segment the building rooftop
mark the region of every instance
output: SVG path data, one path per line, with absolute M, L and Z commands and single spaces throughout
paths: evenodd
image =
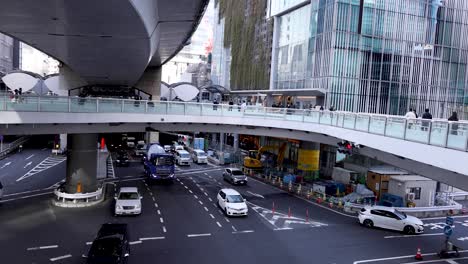
M 428 178 L 417 175 L 400 175 L 398 176 L 391 176 L 391 179 L 393 179 L 397 181 L 403 182 L 414 181 L 433 181 L 433 180 Z
M 369 169 L 370 172 L 379 173 L 377 174 L 394 175 L 399 175 L 408 174 L 408 172 L 399 168 L 391 166 L 386 165 L 382 165 L 380 166 L 374 166 Z

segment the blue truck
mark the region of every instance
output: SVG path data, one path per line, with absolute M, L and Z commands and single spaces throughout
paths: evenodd
M 146 154 L 143 158 L 144 168 L 146 177 L 150 180 L 166 180 L 173 181 L 175 177 L 174 175 L 175 169 L 175 163 L 174 157 L 171 153 L 166 153 L 163 147 L 156 143 L 148 145 Z

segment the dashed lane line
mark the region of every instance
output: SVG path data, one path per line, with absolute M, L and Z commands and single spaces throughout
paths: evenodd
M 166 227 L 164 225 L 162 228 L 164 233 L 168 232 L 167 231 Z
M 205 192 L 204 191 L 204 195 L 208 197 L 209 195 Z
M 199 202 L 202 206 L 203 204 L 203 203 L 200 199 Z
M 214 201 L 210 198 L 208 198 L 210 202 L 212 202 Z
M 231 233 L 235 234 L 239 234 L 248 233 L 252 233 L 255 231 L 253 230 L 244 230 L 242 231 L 235 231 Z
M 194 237 L 198 237 L 211 236 L 211 233 L 205 233 L 201 234 L 189 234 L 186 236 L 190 238 Z
M 72 257 L 72 255 L 70 254 L 66 255 L 65 255 L 53 258 L 50 258 L 50 261 L 55 262 L 55 261 L 64 259 Z
M 34 156 L 36 155 L 34 154 L 33 154 L 29 156 L 25 159 L 28 160 Z
M 237 232 L 237 230 L 233 225 L 231 226 L 234 232 Z
M 27 248 L 27 251 L 41 250 L 46 249 L 58 248 L 58 245 L 50 245 L 48 246 L 43 246 L 35 247 Z
M 230 222 L 228 218 L 226 217 L 224 217 L 225 221 L 229 223 Z
M 164 220 L 161 216 L 160 218 L 160 222 L 163 223 L 164 223 Z
M 409 235 L 404 235 L 388 236 L 384 236 L 385 239 L 400 238 L 416 237 L 427 236 L 440 236 L 445 234 L 443 233 L 428 233 L 430 234 L 425 234 Z
M 130 245 L 140 244 L 143 242 L 140 240 L 136 241 L 129 242 Z
M 222 227 L 222 226 L 217 220 L 216 224 L 220 227 Z
M 158 204 L 156 203 L 154 203 L 155 207 L 158 208 Z
M 160 210 L 157 210 L 158 215 L 162 215 L 161 214 Z
M 152 200 L 155 201 L 155 197 L 152 197 Z
M 188 191 L 192 194 L 194 193 L 190 190 Z
M 161 237 L 151 237 L 139 238 L 140 241 L 155 240 L 161 240 L 166 238 L 163 236 Z
M 205 211 L 209 212 L 207 211 L 209 211 L 207 207 L 206 206 L 204 207 Z
M 188 187 L 184 185 L 185 190 L 186 189 L 190 189 Z
M 198 199 L 198 196 L 196 195 L 193 196 L 195 197 L 193 198 Z
M 212 219 L 216 219 L 215 218 L 213 214 L 209 214 Z

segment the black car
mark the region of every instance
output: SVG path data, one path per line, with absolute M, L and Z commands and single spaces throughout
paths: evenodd
M 119 152 L 115 161 L 117 166 L 129 166 L 129 158 L 127 153 L 125 152 Z
M 83 255 L 83 257 L 87 258 L 87 264 L 122 264 L 127 263 L 128 258 L 130 254 L 129 238 L 128 235 L 127 224 L 103 224 L 100 229 L 95 239 L 92 244 L 87 256 Z

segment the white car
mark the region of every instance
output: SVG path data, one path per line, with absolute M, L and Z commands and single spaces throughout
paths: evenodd
M 377 206 L 372 206 L 361 209 L 358 216 L 360 224 L 370 228 L 373 227 L 377 227 L 394 230 L 401 231 L 407 234 L 423 233 L 424 229 L 423 222 L 419 219 L 415 217 L 407 215 L 391 207 Z
M 217 198 L 218 204 L 223 211 L 224 211 L 227 216 L 247 216 L 248 212 L 248 208 L 245 199 L 238 192 L 233 189 L 221 189 L 218 193 Z
M 142 197 L 138 191 L 138 187 L 121 187 L 118 193 L 115 197 L 115 215 L 136 215 L 141 214 L 142 207 L 141 202 Z
M 191 160 L 190 155 L 187 151 L 183 150 L 177 150 L 175 153 L 176 164 L 179 165 L 185 165 L 190 166 L 190 162 Z
M 207 155 L 203 150 L 198 149 L 195 149 L 192 154 L 193 163 L 194 162 L 199 164 L 202 163 L 208 164 Z

